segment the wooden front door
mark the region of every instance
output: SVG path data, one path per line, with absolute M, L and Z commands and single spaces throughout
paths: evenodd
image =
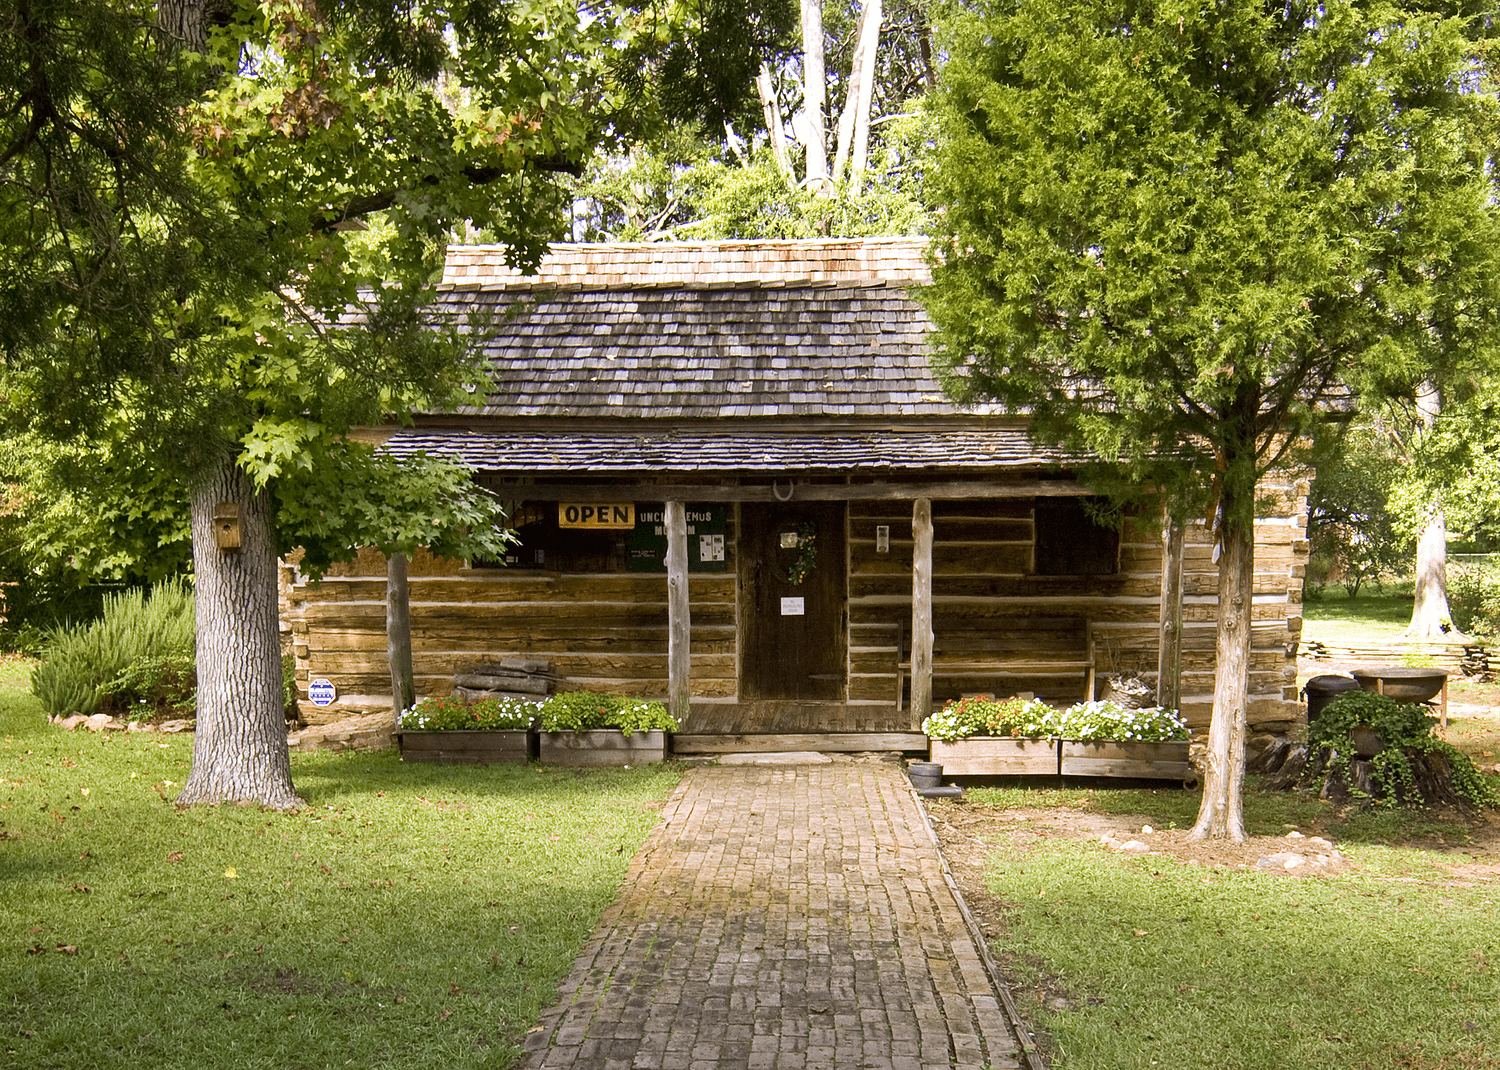
M 746 503 L 741 510 L 740 558 L 741 698 L 748 700 L 843 700 L 846 680 L 846 579 L 845 506 L 841 503 Z

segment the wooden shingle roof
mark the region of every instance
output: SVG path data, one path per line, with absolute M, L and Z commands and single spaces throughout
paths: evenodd
M 881 238 L 643 244 L 554 245 L 533 276 L 506 268 L 500 247 L 452 247 L 440 292 L 440 312 L 481 322 L 490 381 L 458 414 L 435 414 L 389 436 L 384 448 L 399 455 L 422 451 L 450 455 L 477 469 L 515 472 L 854 472 L 1016 469 L 1060 460 L 1031 446 L 1021 421 L 1001 419 L 993 407 L 962 408 L 945 397 L 928 363 L 929 320 L 910 290 L 929 279 L 925 240 Z
M 483 312 L 493 317 L 493 335 L 484 347 L 491 374 L 487 398 L 464 412 L 489 417 L 669 418 L 682 419 L 849 417 L 911 418 L 958 414 L 929 369 L 927 339 L 931 326 L 921 306 L 900 286 L 842 283 L 798 286 L 665 287 L 541 291 L 524 295 L 498 290 L 449 293 L 446 305 L 451 312 Z

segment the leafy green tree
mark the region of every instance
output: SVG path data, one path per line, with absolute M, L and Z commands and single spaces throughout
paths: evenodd
M 728 124 L 669 127 L 633 143 L 627 155 L 609 151 L 595 158 L 576 192 L 573 234 L 581 240 L 623 241 L 889 235 L 923 232 L 927 225 L 921 186 L 931 143 L 930 121 L 919 105 L 935 75 L 926 0 L 889 0 L 881 5 L 845 0 L 801 0 L 801 54 L 795 55 L 784 22 L 767 17 L 755 25 L 779 27 L 771 62 L 745 84 L 761 94 L 763 109 L 743 111 Z M 862 67 L 870 87 L 867 107 L 861 100 L 860 26 L 867 11 L 873 24 L 863 35 L 870 62 Z M 855 162 L 856 127 L 863 131 Z
M 343 439 L 349 428 L 462 401 L 482 375 L 467 343 L 484 325 L 435 322 L 427 313 L 447 237 L 460 225 L 508 246 L 515 264 L 534 262 L 565 221 L 564 173 L 577 172 L 594 145 L 634 114 L 629 87 L 652 86 L 654 58 L 619 47 L 649 8 L 607 8 L 585 17 L 567 0 L 505 5 L 449 0 L 413 7 L 381 0 L 159 0 L 27 0 L 0 29 L 0 350 L 9 422 L 41 436 L 106 445 L 123 471 L 168 474 L 189 501 L 198 631 L 199 705 L 193 767 L 178 803 L 248 800 L 275 807 L 296 806 L 283 732 L 274 561 L 291 536 L 308 548 L 308 565 L 353 551 L 361 523 L 378 521 L 375 542 L 405 544 L 412 525 L 390 517 L 391 499 L 350 489 L 396 476 Z M 456 533 L 491 507 L 432 465 L 409 476 L 437 493 L 395 496 L 447 504 L 438 519 Z M 684 100 L 701 103 L 714 93 L 698 20 L 674 22 L 670 40 L 697 44 L 667 66 Z M 215 535 L 238 528 L 228 551 Z
M 1496 102 L 1477 92 L 1476 40 L 1494 32 L 1487 8 L 1439 3 L 1244 3 L 1005 0 L 953 14 L 942 50 L 949 55 L 934 104 L 940 126 L 936 168 L 927 181 L 941 219 L 934 282 L 924 298 L 939 329 L 937 361 L 955 395 L 996 399 L 1031 414 L 1038 437 L 1090 451 L 1138 486 L 1159 488 L 1181 507 L 1215 518 L 1219 580 L 1217 675 L 1197 836 L 1244 839 L 1242 805 L 1256 483 L 1300 441 L 1323 433 L 1322 406 L 1348 380 L 1408 384 L 1458 361 L 1485 359 L 1500 338 L 1500 230 L 1489 138 Z
M 1400 479 L 1404 466 L 1389 436 L 1375 426 L 1363 425 L 1352 428 L 1338 443 L 1334 454 L 1317 461 L 1308 501 L 1308 533 L 1312 557 L 1308 578 L 1309 586 L 1321 587 L 1331 580 L 1341 583 L 1353 599 L 1365 583 L 1403 574 L 1409 563 L 1412 539 L 1399 525 L 1387 502 L 1392 489 Z

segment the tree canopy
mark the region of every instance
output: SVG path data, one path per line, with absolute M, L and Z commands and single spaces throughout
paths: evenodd
M 293 537 L 314 567 L 373 540 L 395 551 L 416 542 L 494 538 L 493 505 L 442 465 L 404 474 L 423 483 L 416 491 L 344 432 L 460 401 L 483 374 L 469 346 L 484 324 L 435 322 L 427 312 L 448 238 L 459 231 L 506 244 L 513 264 L 534 263 L 567 222 L 565 177 L 645 110 L 664 123 L 677 107 L 730 109 L 705 65 L 702 6 L 648 3 L 583 11 L 569 0 L 508 4 L 450 0 L 415 7 L 376 0 L 26 0 L 0 30 L 0 343 L 6 423 L 27 434 L 104 446 L 117 472 L 164 476 L 191 505 L 198 606 L 200 696 L 194 767 L 179 803 L 243 798 L 277 806 L 295 805 L 283 743 L 275 609 L 274 556 Z M 220 551 L 213 536 L 216 509 L 236 509 L 244 534 L 237 553 Z M 631 43 L 661 24 L 681 47 L 661 64 Z M 728 52 L 763 42 L 731 33 L 718 41 Z
M 991 397 L 1031 414 L 1036 435 L 1095 454 L 1128 483 L 1160 489 L 1182 509 L 1215 517 L 1221 562 L 1218 674 L 1199 834 L 1243 838 L 1241 807 L 1255 485 L 1296 443 L 1321 432 L 1324 412 L 1354 388 L 1403 391 L 1455 364 L 1493 362 L 1500 335 L 1500 235 L 1493 161 L 1494 99 L 1477 91 L 1491 18 L 1479 4 L 1352 2 L 1231 3 L 1004 0 L 953 14 L 942 45 L 949 56 L 934 103 L 938 124 L 937 165 L 927 183 L 939 211 L 938 261 L 926 301 L 939 330 L 938 360 L 950 390 L 963 397 Z

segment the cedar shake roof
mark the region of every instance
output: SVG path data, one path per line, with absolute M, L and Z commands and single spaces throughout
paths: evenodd
M 550 291 L 518 296 L 514 291 L 475 291 L 447 295 L 446 307 L 453 312 L 482 312 L 493 316 L 493 337 L 483 346 L 491 372 L 487 399 L 462 412 L 489 417 L 669 418 L 676 419 L 851 417 L 905 418 L 958 415 L 962 410 L 946 398 L 928 365 L 927 337 L 931 328 L 924 311 L 903 287 L 841 283 L 830 285 L 693 289 L 677 287 Z
M 739 473 L 893 471 L 1035 467 L 1062 459 L 1031 446 L 1020 421 L 989 419 L 1001 413 L 992 406 L 962 408 L 945 397 L 928 364 L 929 319 L 909 290 L 929 279 L 924 238 L 849 239 L 554 245 L 532 277 L 505 267 L 501 246 L 450 247 L 439 300 L 441 313 L 480 320 L 490 377 L 483 394 L 456 414 L 419 417 L 416 428 L 393 432 L 383 448 L 398 455 L 441 452 L 479 469 L 521 472 L 730 471 Z

